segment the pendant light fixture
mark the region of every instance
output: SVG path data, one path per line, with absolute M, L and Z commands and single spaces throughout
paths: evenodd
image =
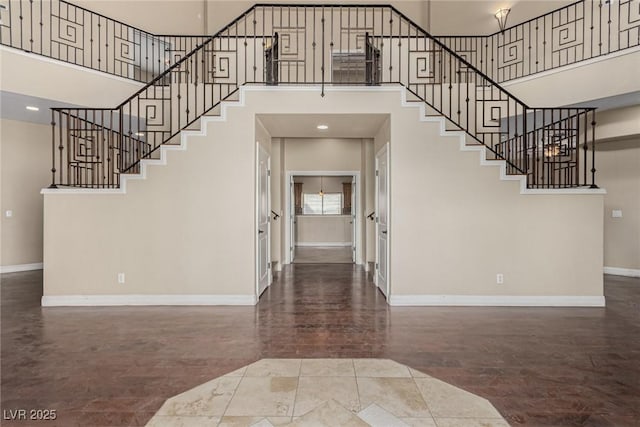
M 323 186 L 323 178 L 321 175 L 320 180 L 321 178 L 320 187 L 319 195 L 322 196 L 324 195 Z

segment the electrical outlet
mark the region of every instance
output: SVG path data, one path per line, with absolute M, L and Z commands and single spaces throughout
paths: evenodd
M 125 282 L 125 273 L 118 273 L 117 279 L 118 277 L 118 283 L 120 284 L 124 284 Z
M 615 218 L 621 218 L 623 217 L 622 210 L 612 210 L 612 217 Z
M 498 273 L 496 276 L 496 283 L 499 284 L 503 284 L 504 282 L 504 275 L 502 273 Z
M 7 218 L 11 218 L 13 215 L 13 214 L 12 210 L 7 210 L 5 211 L 5 215 Z

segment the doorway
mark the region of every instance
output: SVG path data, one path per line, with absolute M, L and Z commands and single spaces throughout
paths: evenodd
M 359 184 L 359 171 L 287 171 L 287 182 L 290 190 L 286 192 L 287 198 L 285 202 L 287 223 L 285 238 L 288 249 L 285 263 L 304 264 L 325 263 L 362 264 L 361 255 L 359 208 L 358 204 Z

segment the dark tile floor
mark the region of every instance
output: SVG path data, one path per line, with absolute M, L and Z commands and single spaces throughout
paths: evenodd
M 328 263 L 352 263 L 352 247 L 312 247 L 296 246 L 294 263 L 298 264 L 305 263 L 321 263 L 319 264 Z
M 307 264 L 285 269 L 255 307 L 41 308 L 42 272 L 2 274 L 1 295 L 2 345 L 1 400 L 4 419 L 15 409 L 56 409 L 58 420 L 47 422 L 2 420 L 2 426 L 109 426 L 144 425 L 166 398 L 258 359 L 268 357 L 364 357 L 391 358 L 490 399 L 512 425 L 543 426 L 640 426 L 640 279 L 605 276 L 608 308 L 428 308 L 388 307 L 360 268 L 350 265 Z

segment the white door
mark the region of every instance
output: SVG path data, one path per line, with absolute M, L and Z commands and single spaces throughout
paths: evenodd
M 352 262 L 357 264 L 356 255 L 357 234 L 356 231 L 356 184 L 355 177 L 353 177 L 351 185 L 351 220 L 350 220 L 352 232 Z
M 290 238 L 290 262 L 293 263 L 295 256 L 296 232 L 296 218 L 295 195 L 295 191 L 294 178 L 292 175 L 290 178 L 290 210 L 289 208 L 290 216 L 289 220 Z
M 389 289 L 388 277 L 389 257 L 388 213 L 389 203 L 389 160 L 388 143 L 384 148 L 380 150 L 376 156 L 376 272 L 375 276 L 376 280 L 376 284 L 383 294 L 388 297 Z
M 257 268 L 257 287 L 259 297 L 271 283 L 272 277 L 270 261 L 270 156 L 262 146 L 258 143 L 257 180 L 257 258 L 256 264 Z

